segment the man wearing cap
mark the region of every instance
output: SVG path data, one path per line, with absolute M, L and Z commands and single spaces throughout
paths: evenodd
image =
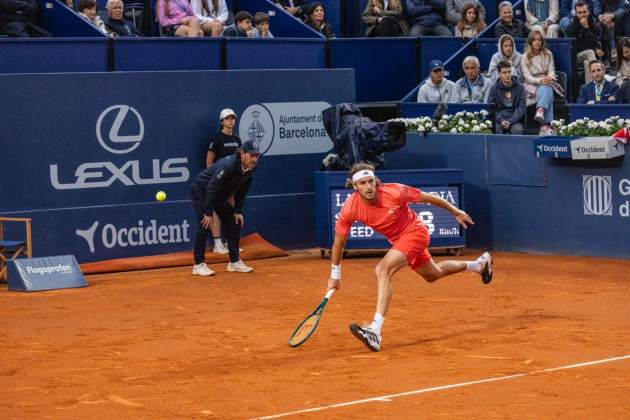
M 430 76 L 420 87 L 418 91 L 417 102 L 420 103 L 451 103 L 455 88 L 455 84 L 444 77 L 444 66 L 441 60 L 434 60 L 429 63 L 430 71 Z
M 227 156 L 233 155 L 241 145 L 241 139 L 234 131 L 236 120 L 236 114 L 232 109 L 227 108 L 221 111 L 219 116 L 220 120 L 221 129 L 210 141 L 206 158 L 206 167 L 209 167 L 216 161 Z M 221 223 L 219 217 L 213 213 L 212 235 L 213 239 L 213 252 L 220 254 L 227 254 L 228 250 L 223 244 L 221 236 Z
M 244 221 L 242 211 L 246 196 L 251 185 L 259 156 L 258 144 L 251 141 L 245 141 L 242 145 L 233 155 L 220 159 L 197 176 L 191 186 L 192 205 L 195 210 L 199 224 L 195 240 L 193 275 L 210 276 L 216 274 L 205 263 L 205 248 L 207 237 L 213 225 L 212 215 L 215 211 L 222 223 L 227 239 L 229 254 L 229 262 L 226 271 L 247 273 L 254 270 L 240 259 L 239 241 Z
M 443 277 L 465 271 L 479 273 L 484 284 L 491 283 L 493 258 L 487 251 L 474 261 L 458 261 L 448 260 L 435 263 L 428 250 L 430 235 L 427 228 L 415 212 L 409 207 L 409 203 L 426 203 L 445 210 L 451 214 L 463 228 L 475 223 L 466 213 L 440 197 L 406 185 L 393 183 L 381 184 L 375 175 L 373 166 L 365 163 L 357 163 L 349 172 L 345 187 L 354 189 L 354 193 L 347 198 L 343 205 L 336 223 L 335 238 L 331 254 L 332 267 L 327 289 L 339 289 L 341 277 L 341 261 L 347 236 L 350 233 L 354 220 L 367 225 L 385 236 L 393 246 L 376 266 L 375 273 L 377 280 L 377 304 L 373 322 L 368 326 L 350 325 L 350 331 L 372 351 L 379 351 L 381 346 L 381 331 L 392 295 L 391 277 L 398 271 L 407 265 L 428 282 L 433 282 Z

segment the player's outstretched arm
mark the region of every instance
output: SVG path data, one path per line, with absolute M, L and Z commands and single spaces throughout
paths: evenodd
M 331 273 L 330 277 L 328 281 L 328 290 L 333 289 L 338 289 L 340 284 L 341 274 L 341 266 L 340 268 L 344 248 L 347 237 L 343 235 L 336 233 L 334 242 L 332 247 L 331 254 Z
M 474 222 L 468 214 L 462 210 L 459 209 L 447 201 L 435 195 L 423 192 L 422 192 L 420 197 L 419 202 L 428 203 L 437 207 L 439 207 L 449 211 L 462 227 L 466 228 L 470 225 L 474 225 Z

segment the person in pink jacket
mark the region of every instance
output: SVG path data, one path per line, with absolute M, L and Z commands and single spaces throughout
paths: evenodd
M 191 5 L 188 0 L 158 0 L 156 8 L 157 10 L 157 16 L 164 35 L 168 36 L 191 37 L 202 37 L 204 34 L 200 27 L 200 22 L 195 16 Z

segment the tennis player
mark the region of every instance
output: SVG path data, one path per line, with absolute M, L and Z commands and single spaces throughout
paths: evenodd
M 407 264 L 428 282 L 433 282 L 443 277 L 464 271 L 479 273 L 485 285 L 492 281 L 492 256 L 486 251 L 475 261 L 457 261 L 451 260 L 435 263 L 427 249 L 430 239 L 428 229 L 409 206 L 409 203 L 425 203 L 448 210 L 464 229 L 475 223 L 468 214 L 441 198 L 412 187 L 395 183 L 381 184 L 374 173 L 374 167 L 365 163 L 357 163 L 350 170 L 346 186 L 355 190 L 343 205 L 336 224 L 336 233 L 331 255 L 332 267 L 327 289 L 339 289 L 341 277 L 340 264 L 346 239 L 354 220 L 358 221 L 383 234 L 393 246 L 375 268 L 375 273 L 378 283 L 376 312 L 372 323 L 368 326 L 350 325 L 350 331 L 372 351 L 379 351 L 381 346 L 381 331 L 388 309 L 392 295 L 391 277 Z

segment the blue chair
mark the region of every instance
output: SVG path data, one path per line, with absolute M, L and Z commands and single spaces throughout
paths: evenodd
M 31 225 L 31 218 L 26 218 L 0 217 L 0 281 L 6 281 L 7 271 L 7 262 L 9 259 L 13 260 L 17 259 L 20 255 L 24 254 L 24 257 L 32 258 Z M 5 239 L 3 222 L 21 222 L 25 223 L 26 231 L 26 235 L 24 240 Z

